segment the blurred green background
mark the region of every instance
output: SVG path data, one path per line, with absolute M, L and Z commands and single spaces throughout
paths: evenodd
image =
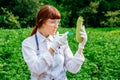
M 77 18 L 80 16 L 83 16 L 84 20 L 85 20 L 84 25 L 85 23 L 86 27 L 95 27 L 93 28 L 100 27 L 119 27 L 120 25 L 120 0 L 0 0 L 0 27 L 7 28 L 21 28 L 32 27 L 35 25 L 35 21 L 36 15 L 38 11 L 42 5 L 49 4 L 55 6 L 60 12 L 62 17 L 61 22 L 61 27 L 75 27 Z

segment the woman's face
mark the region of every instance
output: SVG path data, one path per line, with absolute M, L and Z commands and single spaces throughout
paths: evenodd
M 59 24 L 60 20 L 61 19 L 47 19 L 45 23 L 43 24 L 46 31 L 45 32 L 49 35 L 54 35 L 55 34 Z

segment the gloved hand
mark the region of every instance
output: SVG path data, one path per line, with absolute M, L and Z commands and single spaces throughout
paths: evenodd
M 55 51 L 61 46 L 67 44 L 68 42 L 67 43 L 67 38 L 68 32 L 63 33 L 65 34 L 61 34 L 57 33 L 54 37 L 53 44 L 52 42 L 51 48 Z
M 82 38 L 82 42 L 80 43 L 79 44 L 79 48 L 84 49 L 84 47 L 87 41 L 87 34 L 85 30 L 85 26 L 82 26 L 82 32 L 81 30 L 80 34 Z

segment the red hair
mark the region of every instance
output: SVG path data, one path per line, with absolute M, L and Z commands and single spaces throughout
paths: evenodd
M 48 19 L 60 19 L 61 17 L 60 12 L 54 7 L 50 5 L 46 5 L 42 7 L 41 8 L 37 15 L 36 20 L 36 27 L 35 25 L 32 31 L 31 36 L 36 33 L 37 29 L 41 27 L 43 23 L 46 23 L 44 22 Z

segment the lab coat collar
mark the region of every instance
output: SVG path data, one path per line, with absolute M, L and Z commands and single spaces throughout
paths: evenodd
M 41 42 L 44 42 L 46 40 L 53 41 L 53 36 L 49 35 L 48 38 L 47 38 L 40 33 L 38 31 L 38 29 L 36 33 L 38 38 Z

